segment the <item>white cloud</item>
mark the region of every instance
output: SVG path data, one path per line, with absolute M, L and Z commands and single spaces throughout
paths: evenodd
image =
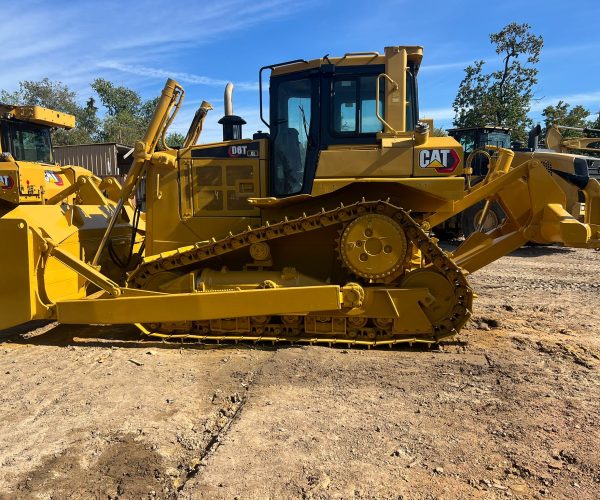
M 205 85 L 210 86 L 224 87 L 228 82 L 228 80 L 217 79 L 210 77 L 183 72 L 169 71 L 164 69 L 152 68 L 141 65 L 129 65 L 114 61 L 106 61 L 98 64 L 98 67 L 111 69 L 136 75 L 162 79 L 169 78 L 173 78 L 177 80 L 181 83 Z M 238 90 L 258 90 L 258 83 L 252 82 L 238 82 L 234 84 Z
M 222 0 L 212 3 L 189 0 L 179 1 L 176 9 L 165 12 L 163 2 L 147 1 L 144 15 L 140 16 L 137 7 L 132 27 L 107 45 L 112 50 L 136 50 L 149 46 L 197 46 L 235 32 L 254 26 L 258 26 L 270 20 L 287 16 L 301 9 L 305 9 L 310 2 L 296 2 L 288 0 L 267 0 L 250 2 L 246 0 Z M 170 22 L 165 26 L 165 15 Z M 164 29 L 168 25 L 173 29 Z M 153 26 L 161 28 L 152 29 Z
M 425 118 L 432 118 L 435 120 L 450 120 L 454 118 L 454 110 L 450 107 L 445 108 L 423 109 L 419 112 L 420 117 Z
M 197 64 L 202 55 L 197 49 L 210 43 L 212 56 L 220 49 L 216 43 L 223 39 L 239 37 L 243 31 L 309 8 L 315 1 L 297 2 L 290 0 L 224 0 L 205 2 L 194 0 L 178 0 L 177 5 L 166 5 L 160 0 L 140 0 L 136 2 L 80 0 L 76 2 L 64 1 L 20 0 L 16 2 L 3 2 L 3 18 L 9 20 L 0 32 L 0 62 L 11 70 L 0 73 L 0 88 L 14 90 L 20 80 L 48 78 L 70 84 L 75 81 L 74 90 L 84 93 L 89 82 L 95 78 L 119 75 L 119 84 L 138 88 L 149 87 L 143 77 L 163 77 L 174 75 L 189 84 L 224 85 L 226 80 L 186 72 L 187 68 Z M 238 90 L 257 88 L 255 82 L 239 82 Z M 172 73 L 167 70 L 177 64 L 180 71 Z M 48 32 L 48 26 L 54 26 L 52 33 Z
M 566 95 L 550 97 L 546 97 L 534 102 L 531 107 L 531 112 L 541 112 L 546 107 L 550 105 L 556 105 L 560 99 L 572 106 L 577 105 L 590 106 L 600 104 L 600 90 L 596 91 L 583 93 L 578 93 Z

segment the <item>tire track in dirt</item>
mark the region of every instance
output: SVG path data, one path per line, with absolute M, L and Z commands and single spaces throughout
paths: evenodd
M 219 410 L 226 418 L 225 422 L 217 426 L 215 431 L 198 458 L 197 463 L 193 465 L 177 483 L 177 493 L 181 492 L 189 481 L 198 477 L 206 466 L 207 461 L 217 450 L 228 433 L 233 424 L 241 418 L 242 411 L 249 397 L 249 392 L 257 375 L 260 375 L 261 365 L 257 372 L 253 372 L 244 385 L 245 391 L 242 397 L 238 397 L 238 393 L 234 393 L 234 395 L 230 396 L 231 404 L 228 408 Z

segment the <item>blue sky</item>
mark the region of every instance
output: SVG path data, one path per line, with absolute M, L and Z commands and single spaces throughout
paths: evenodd
M 220 127 L 216 122 L 223 114 L 223 87 L 228 80 L 234 82 L 234 112 L 248 120 L 244 136 L 262 127 L 258 118 L 257 74 L 260 66 L 297 58 L 317 58 L 325 54 L 340 55 L 352 51 L 382 51 L 386 45 L 423 45 L 424 59 L 419 78 L 421 115 L 435 118 L 438 126 L 450 127 L 453 115 L 451 105 L 465 66 L 477 59 L 485 59 L 491 67 L 499 62 L 487 36 L 512 21 L 528 22 L 545 40 L 532 116 L 539 120 L 541 109 L 562 99 L 572 104 L 582 104 L 596 114 L 600 109 L 600 42 L 597 24 L 600 14 L 600 0 L 582 0 L 576 3 L 552 0 L 541 2 L 507 1 L 498 2 L 431 0 L 427 2 L 380 0 L 376 2 L 347 1 L 225 0 L 129 1 L 0 0 L 4 22 L 0 35 L 2 72 L 0 76 L 0 89 L 15 90 L 20 80 L 48 78 L 62 81 L 78 92 L 82 102 L 93 93 L 88 84 L 98 76 L 137 90 L 145 99 L 158 95 L 167 76 L 175 77 L 187 89 L 184 107 L 174 126 L 174 130 L 185 131 L 196 108 L 203 99 L 211 102 L 216 110 L 209 114 L 201 142 L 220 139 Z

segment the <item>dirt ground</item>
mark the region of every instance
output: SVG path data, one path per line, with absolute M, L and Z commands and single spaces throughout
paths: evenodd
M 474 320 L 458 339 L 435 349 L 366 350 L 317 347 L 203 347 L 141 342 L 130 328 L 46 326 L 35 331 L 32 326 L 0 333 L 0 498 L 445 498 L 600 498 L 600 252 L 531 246 L 521 250 L 470 277 L 478 296 Z

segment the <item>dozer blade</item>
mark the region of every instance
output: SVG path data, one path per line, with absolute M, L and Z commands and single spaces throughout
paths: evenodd
M 44 232 L 51 234 L 62 241 L 63 251 L 78 255 L 82 250 L 81 235 L 76 227 L 69 227 L 59 207 L 41 206 L 18 207 L 8 216 L 0 219 L 0 277 L 0 299 L 1 303 L 0 328 L 8 328 L 33 320 L 53 319 L 53 303 L 58 300 L 85 297 L 85 279 L 55 258 L 48 255 L 48 245 L 37 227 L 41 227 L 42 222 L 46 223 Z
M 0 329 L 8 328 L 29 321 L 35 316 L 36 302 L 36 285 L 35 281 L 33 245 L 31 234 L 23 221 L 15 220 L 0 220 L 0 264 L 2 272 L 2 278 L 0 282 L 1 311 L 0 318 Z
M 10 328 L 32 320 L 56 320 L 54 303 L 63 300 L 82 299 L 88 295 L 88 288 L 95 286 L 113 291 L 119 287 L 96 269 L 86 265 L 86 259 L 91 255 L 106 226 L 109 211 L 103 205 L 84 205 L 72 206 L 67 209 L 59 205 L 20 205 L 0 218 L 0 329 Z M 124 255 L 130 235 L 130 226 L 120 223 L 113 237 L 113 247 L 119 255 Z M 110 274 L 122 272 L 105 259 Z M 113 287 L 102 286 L 105 281 Z

